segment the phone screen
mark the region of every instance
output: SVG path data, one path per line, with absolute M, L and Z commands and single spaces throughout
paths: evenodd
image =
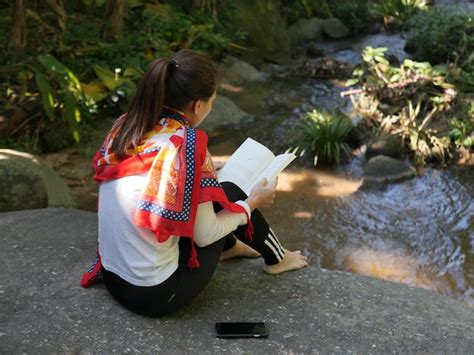
M 220 337 L 236 338 L 239 337 L 252 337 L 259 338 L 268 337 L 268 333 L 264 322 L 216 322 L 216 328 L 217 336 Z

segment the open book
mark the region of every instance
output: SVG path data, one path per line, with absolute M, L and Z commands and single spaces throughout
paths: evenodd
M 229 159 L 223 168 L 217 172 L 218 180 L 221 182 L 227 181 L 235 183 L 238 186 L 249 196 L 254 186 L 258 184 L 262 179 L 267 178 L 269 184 L 272 184 L 279 173 L 285 169 L 296 157 L 294 154 L 283 154 L 276 156 L 265 146 L 248 137 L 245 142 L 239 147 Z

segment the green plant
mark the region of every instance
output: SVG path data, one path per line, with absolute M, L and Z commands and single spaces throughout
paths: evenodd
M 426 12 L 418 14 L 408 21 L 407 26 L 409 31 L 407 41 L 407 45 L 416 50 L 416 55 L 418 60 L 424 60 L 434 63 L 440 63 L 448 60 L 456 62 L 459 67 L 474 69 L 474 58 L 473 54 L 474 50 L 474 12 L 465 12 L 461 13 L 452 7 L 435 7 Z
M 372 0 L 372 10 L 376 15 L 381 17 L 385 19 L 386 22 L 388 18 L 394 19 L 399 22 L 403 23 L 421 10 L 425 11 L 428 9 L 431 2 L 430 0 Z
M 380 129 L 392 134 L 400 135 L 414 154 L 415 161 L 420 164 L 424 164 L 428 160 L 435 159 L 443 163 L 451 156 L 451 151 L 455 148 L 451 143 L 450 137 L 446 134 L 449 118 L 457 115 L 464 116 L 468 115 L 465 110 L 454 108 L 461 108 L 465 106 L 454 85 L 446 81 L 448 70 L 446 66 L 432 66 L 427 62 L 418 62 L 407 59 L 398 67 L 391 66 L 384 56 L 386 48 L 375 48 L 367 47 L 363 53 L 363 64 L 353 72 L 353 78 L 345 84 L 349 85 L 360 84 L 361 88 L 349 92 L 355 109 Z M 355 100 L 353 94 L 360 94 Z
M 304 153 L 308 150 L 314 157 L 315 164 L 320 159 L 338 164 L 340 160 L 343 156 L 349 156 L 351 153 L 349 146 L 345 141 L 346 137 L 353 128 L 351 120 L 340 111 L 329 112 L 322 110 L 314 110 L 306 114 L 301 124 L 302 138 L 302 142 L 298 149 Z
M 372 20 L 374 16 L 371 11 L 369 4 L 369 0 L 341 0 L 339 1 L 332 1 L 328 3 L 332 13 L 335 17 L 341 20 L 350 29 L 352 34 L 361 33 L 365 31 Z
M 42 66 L 45 71 L 35 70 L 35 78 L 41 97 L 41 101 L 44 111 L 51 121 L 62 119 L 68 126 L 75 141 L 79 142 L 80 138 L 79 125 L 82 119 L 85 107 L 92 104 L 83 93 L 81 85 L 78 79 L 74 73 L 55 58 L 54 56 L 47 54 L 38 57 L 38 61 Z
M 329 5 L 326 0 L 282 0 L 283 8 L 283 13 L 287 19 L 287 23 L 291 25 L 295 22 L 300 18 L 304 18 L 317 17 L 326 18 L 331 16 L 331 10 Z
M 462 120 L 454 118 L 449 121 L 450 128 L 449 135 L 454 141 L 457 147 L 463 147 L 470 150 L 474 145 L 474 125 L 472 120 Z

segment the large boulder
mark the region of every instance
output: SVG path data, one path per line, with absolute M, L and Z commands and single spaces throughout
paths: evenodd
M 213 105 L 213 108 L 211 112 L 201 125 L 199 128 L 201 128 L 206 131 L 208 135 L 212 136 L 217 135 L 224 126 L 227 126 L 240 123 L 242 119 L 249 115 L 239 108 L 230 98 L 220 95 L 218 95 Z
M 325 20 L 318 18 L 314 18 L 308 19 L 302 18 L 288 28 L 289 35 L 293 44 L 297 44 L 304 41 L 311 41 L 321 37 L 323 24 Z
M 220 81 L 234 85 L 238 85 L 255 82 L 260 82 L 265 80 L 268 76 L 268 75 L 257 70 L 255 67 L 248 63 L 237 59 L 233 57 L 229 56 L 219 67 L 219 77 Z
M 240 1 L 233 1 L 228 4 L 233 7 L 233 16 L 230 20 L 239 28 L 247 33 L 247 39 L 250 45 L 257 47 L 263 56 L 276 54 L 282 52 L 288 52 L 290 48 L 290 39 L 287 30 L 286 21 L 281 12 L 281 5 L 279 1 L 269 0 L 242 0 Z
M 339 19 L 335 18 L 327 18 L 329 19 L 325 19 L 322 25 L 323 32 L 328 36 L 333 39 L 340 39 L 344 38 L 348 36 L 350 32 L 349 30 Z
M 377 187 L 386 183 L 392 183 L 402 181 L 411 178 L 415 175 L 415 170 L 410 164 L 404 161 L 381 155 L 369 159 L 367 165 L 364 170 L 362 188 L 373 187 Z
M 75 207 L 76 205 L 71 193 L 67 185 L 46 163 L 43 159 L 31 154 L 5 149 L 0 149 L 0 211 L 10 211 L 28 209 L 51 207 Z
M 426 290 L 343 272 L 319 270 L 314 264 L 305 269 L 277 276 L 266 275 L 262 270 L 263 263 L 261 259 L 231 261 L 220 263 L 210 283 L 191 304 L 175 314 L 156 319 L 136 315 L 121 307 L 108 293 L 102 283 L 87 290 L 80 288 L 79 281 L 95 254 L 97 235 L 97 217 L 95 213 L 69 209 L 44 209 L 0 214 L 0 325 L 0 354 L 30 353 L 34 354 L 69 353 L 87 354 L 92 353 L 252 353 L 267 354 L 352 353 L 361 354 L 384 353 L 430 353 L 469 354 L 474 348 L 474 309 L 455 300 Z M 219 321 L 265 321 L 269 329 L 269 339 L 220 339 L 215 337 L 214 324 Z
M 402 143 L 401 138 L 387 133 L 382 133 L 372 138 L 367 144 L 367 147 L 365 155 L 367 160 L 375 156 L 382 155 L 388 156 L 394 158 L 400 158 L 402 153 L 403 147 Z

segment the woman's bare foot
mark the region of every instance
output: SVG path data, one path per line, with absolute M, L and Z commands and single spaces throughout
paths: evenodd
M 223 251 L 222 252 L 219 260 L 222 261 L 237 257 L 247 257 L 252 258 L 259 257 L 262 255 L 256 251 L 252 248 L 239 240 L 237 240 L 236 244 L 230 249 Z
M 277 264 L 273 265 L 264 265 L 264 271 L 269 274 L 279 274 L 288 271 L 300 269 L 304 267 L 308 266 L 307 256 L 301 255 L 301 252 L 299 250 L 295 251 L 291 251 L 285 250 L 285 255 L 281 262 Z

